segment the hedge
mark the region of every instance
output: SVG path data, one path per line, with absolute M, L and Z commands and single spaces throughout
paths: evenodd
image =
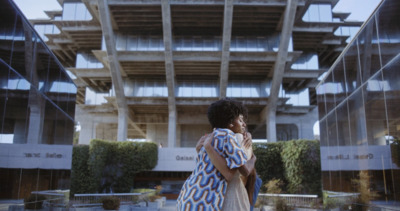
M 91 141 L 89 146 L 74 146 L 73 153 L 73 160 L 71 182 L 71 195 L 78 193 L 95 193 L 112 192 L 116 193 L 129 192 L 133 187 L 134 175 L 139 172 L 152 169 L 156 166 L 158 158 L 158 148 L 155 143 L 147 142 L 132 142 L 126 141 L 122 142 L 110 141 L 95 139 Z
M 319 141 L 311 140 L 293 140 L 291 141 L 261 144 L 253 144 L 254 152 L 257 158 L 256 167 L 257 172 L 263 181 L 263 184 L 267 184 L 271 179 L 280 179 L 286 185 L 282 188 L 285 193 L 300 194 L 316 194 L 321 195 L 322 188 L 321 183 L 320 149 Z M 265 191 L 264 187 L 261 191 Z

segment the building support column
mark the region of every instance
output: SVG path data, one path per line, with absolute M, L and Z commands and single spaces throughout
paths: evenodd
M 171 17 L 171 13 L 170 4 L 168 0 L 161 1 L 162 10 L 163 32 L 163 38 L 165 51 L 164 52 L 165 57 L 165 61 L 166 81 L 168 89 L 168 109 L 169 113 L 168 118 L 168 147 L 175 147 L 176 145 L 177 120 L 177 116 L 175 94 L 175 80 L 174 65 L 172 51 L 172 34 Z
M 273 76 L 267 108 L 266 116 L 267 138 L 268 142 L 277 142 L 276 129 L 276 110 L 279 98 L 279 91 L 281 86 L 285 68 L 286 60 L 288 53 L 289 42 L 292 35 L 293 28 L 294 22 L 298 1 L 299 0 L 288 0 L 284 15 L 283 25 L 282 27 L 281 36 L 277 58 L 275 62 Z
M 112 26 L 111 21 L 111 17 L 108 5 L 108 0 L 98 0 L 98 7 L 100 18 L 101 26 L 105 42 L 110 66 L 110 70 L 112 81 L 113 87 L 115 92 L 118 111 L 118 128 L 117 141 L 123 141 L 127 140 L 127 132 L 129 112 L 125 97 L 123 86 L 122 70 L 121 69 L 118 61 L 115 40 Z
M 233 0 L 225 0 L 224 11 L 224 23 L 223 28 L 222 49 L 222 54 L 220 72 L 220 83 L 219 98 L 223 98 L 227 96 L 227 88 L 229 73 L 229 65 L 231 37 L 232 26 L 233 8 Z

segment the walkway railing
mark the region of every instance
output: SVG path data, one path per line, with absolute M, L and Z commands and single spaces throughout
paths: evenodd
M 264 204 L 273 204 L 275 200 L 279 198 L 284 200 L 285 201 L 287 205 L 291 206 L 302 207 L 312 207 L 319 204 L 319 200 L 317 195 L 312 195 L 292 194 L 277 194 L 259 193 L 258 198 L 263 201 L 261 202 Z
M 43 200 L 43 206 L 54 207 L 54 206 L 58 207 L 62 207 L 67 205 L 68 201 L 67 202 L 68 197 L 63 193 L 65 193 L 69 194 L 69 191 L 60 191 L 49 190 L 45 191 L 34 191 L 30 193 L 33 194 L 45 196 L 45 198 L 47 199 Z
M 334 199 L 335 203 L 340 204 L 350 204 L 357 200 L 358 196 L 359 198 L 360 193 L 350 193 L 342 192 L 326 191 L 327 195 L 327 199 L 328 198 Z
M 74 194 L 74 198 L 70 198 L 70 204 L 74 207 L 95 206 L 100 206 L 101 204 L 101 198 L 109 196 L 113 196 L 120 199 L 120 203 L 123 204 L 135 204 L 139 202 L 147 202 L 148 201 L 146 197 L 150 194 L 154 192 L 155 191 L 148 191 L 150 192 L 136 193 L 104 193 L 82 194 Z

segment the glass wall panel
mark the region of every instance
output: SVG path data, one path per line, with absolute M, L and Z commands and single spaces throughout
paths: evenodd
M 326 103 L 325 96 L 324 84 L 323 84 L 316 88 L 317 94 L 317 98 L 318 110 L 319 118 L 320 120 L 325 117 L 326 113 L 326 108 L 325 101 Z
M 382 64 L 386 64 L 390 61 L 396 56 L 398 55 L 398 48 L 395 48 L 395 46 L 398 46 L 400 42 L 400 21 L 398 17 L 399 11 L 398 3 L 388 3 L 382 5 L 379 9 L 376 14 L 377 24 L 378 22 L 379 42 Z
M 336 104 L 335 99 L 335 93 L 337 92 L 337 88 L 333 82 L 333 73 L 331 72 L 332 73 L 328 73 L 328 75 L 325 80 L 325 85 L 324 83 L 326 106 L 327 112 L 332 111 Z
M 384 85 L 384 81 L 382 79 L 382 74 L 380 71 L 379 73 L 367 81 L 367 82 L 363 87 L 364 96 L 365 100 L 365 109 L 367 129 L 367 139 L 369 145 L 386 145 L 386 141 L 385 137 L 387 133 L 387 123 L 385 102 L 383 89 Z
M 327 118 L 325 118 L 319 121 L 320 133 L 320 142 L 321 140 L 320 145 L 323 146 L 328 146 L 328 137 L 327 128 L 328 130 L 327 125 Z
M 383 88 L 385 92 L 385 100 L 387 111 L 387 115 L 389 126 L 387 135 L 395 139 L 400 140 L 400 114 L 399 110 L 400 100 L 400 82 L 399 84 L 400 78 L 400 56 L 397 56 L 387 65 L 383 69 Z
M 359 89 L 349 97 L 348 102 L 350 118 L 350 124 L 352 133 L 351 134 L 351 139 L 354 145 L 354 146 L 367 144 L 366 129 L 366 124 L 365 109 L 364 102 L 362 94 L 362 89 Z
M 85 96 L 85 104 L 90 105 L 99 105 L 107 102 L 107 99 L 106 101 L 105 97 L 109 97 L 112 95 L 109 93 L 100 93 L 93 91 L 88 87 L 86 87 Z M 126 96 L 128 96 L 127 94 Z
M 353 42 L 344 56 L 343 59 L 345 69 L 346 85 L 346 91 L 348 92 L 348 96 L 355 90 L 359 87 L 361 86 L 361 70 L 359 61 L 359 57 L 357 43 L 359 42 Z
M 292 69 L 305 70 L 317 70 L 319 69 L 318 56 L 317 54 L 311 53 L 303 53 L 299 58 L 291 67 Z
M 78 52 L 76 62 L 76 68 L 102 68 L 104 67 L 102 63 L 98 61 L 98 59 L 90 52 Z
M 258 97 L 267 97 L 267 93 L 263 91 L 262 92 L 262 87 L 265 86 L 264 82 L 260 81 L 236 80 L 230 80 L 229 82 L 228 80 L 227 95 L 229 97 L 251 97 L 249 98 Z
M 0 94 L 1 92 L 0 101 L 0 143 L 13 143 L 13 136 L 14 138 L 13 132 L 12 121 L 9 120 L 10 118 L 6 116 L 8 104 L 8 81 L 10 74 L 10 68 L 6 65 L 4 61 L 0 60 Z
M 346 81 L 344 75 L 345 71 L 344 70 L 344 65 L 342 60 L 340 60 L 335 67 L 332 72 L 333 76 L 333 88 L 335 88 L 335 105 L 337 106 L 347 98 L 346 83 Z
M 351 135 L 352 131 L 350 130 L 349 115 L 348 110 L 347 101 L 343 101 L 345 102 L 339 105 L 336 110 L 337 122 L 337 126 L 338 134 L 337 132 L 338 140 L 338 146 L 351 146 L 352 144 Z
M 361 70 L 362 76 L 362 82 L 364 82 L 374 75 L 378 71 L 381 69 L 381 65 L 379 47 L 378 45 L 373 45 L 377 39 L 377 33 L 375 20 L 373 17 L 368 23 L 361 31 L 359 35 L 357 40 L 359 49 L 360 63 Z
M 216 97 L 217 95 L 217 86 L 216 82 L 204 81 L 178 81 L 177 84 L 177 97 Z
M 12 51 L 11 51 L 13 43 L 13 41 L 15 30 L 15 24 L 19 18 L 16 13 L 14 9 L 13 9 L 8 6 L 4 5 L 5 6 L 0 7 L 0 59 L 1 59 L 8 64 L 10 64 L 10 60 Z

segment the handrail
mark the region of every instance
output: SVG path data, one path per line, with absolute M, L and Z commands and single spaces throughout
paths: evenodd
M 269 204 L 271 204 L 275 202 L 276 198 L 279 198 L 284 200 L 289 206 L 304 207 L 311 207 L 318 204 L 319 203 L 319 199 L 317 195 L 296 194 L 275 194 L 265 193 L 261 193 L 257 196 L 263 200 L 264 200 L 264 203 Z

